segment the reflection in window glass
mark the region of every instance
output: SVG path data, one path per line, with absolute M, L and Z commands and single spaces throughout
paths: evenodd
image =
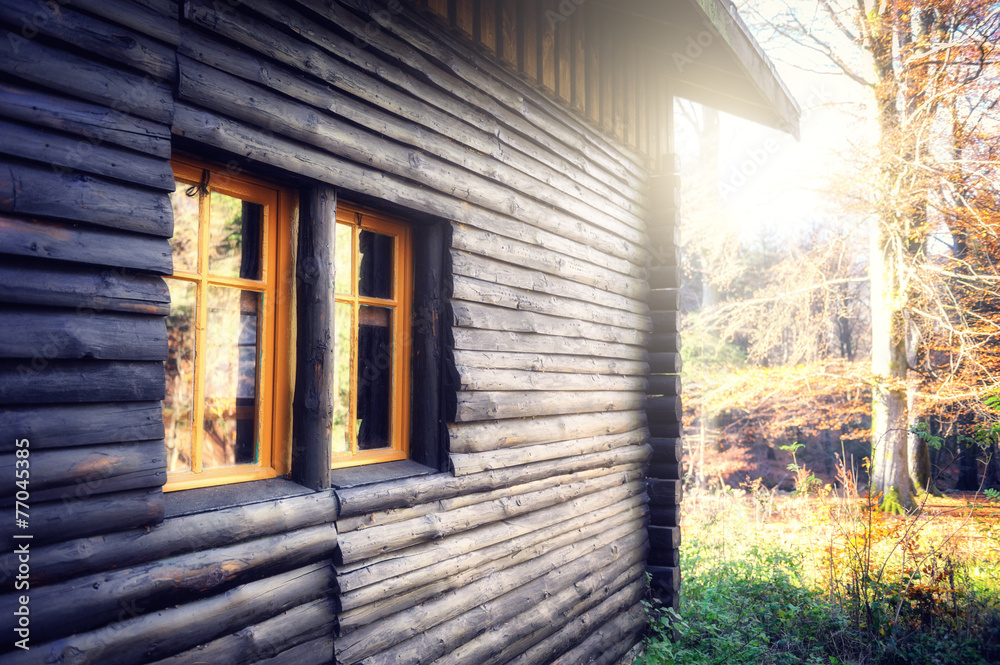
M 208 290 L 207 307 L 203 439 L 202 463 L 205 468 L 252 463 L 256 460 L 256 419 L 258 314 L 261 304 L 261 294 L 254 292 L 219 286 L 210 286 Z
M 392 371 L 392 309 L 383 307 L 361 306 L 359 310 L 359 318 L 357 352 L 358 358 L 357 381 L 357 404 L 356 419 L 358 450 L 366 450 L 391 447 L 390 434 Z
M 350 418 L 351 354 L 352 306 L 348 303 L 336 303 L 334 319 L 335 331 L 334 391 L 335 399 L 333 418 L 332 451 L 336 453 L 345 453 L 350 450 L 349 423 Z
M 353 227 L 337 222 L 335 241 L 335 293 L 353 294 L 352 288 Z
M 198 264 L 199 230 L 199 197 L 196 190 L 193 196 L 188 196 L 186 192 L 192 186 L 182 182 L 175 182 L 175 191 L 170 194 L 174 220 L 174 233 L 170 240 L 173 259 L 173 267 L 175 271 L 196 272 Z
M 361 296 L 368 297 L 389 299 L 393 297 L 392 289 L 394 276 L 393 271 L 394 260 L 393 251 L 394 237 L 366 230 L 362 230 L 359 234 L 359 249 L 360 261 L 358 273 L 358 291 Z
M 209 250 L 209 270 L 212 274 L 227 277 L 250 279 L 260 279 L 261 257 L 261 231 L 263 216 L 263 206 L 216 192 L 212 192 L 210 197 Z
M 170 313 L 166 320 L 168 336 L 168 358 L 165 364 L 166 392 L 163 404 L 163 415 L 167 453 L 167 471 L 189 470 L 191 466 L 193 403 L 194 398 L 195 356 L 196 284 L 174 280 L 167 280 L 171 301 Z

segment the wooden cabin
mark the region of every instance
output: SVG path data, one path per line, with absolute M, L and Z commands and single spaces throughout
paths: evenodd
M 676 228 L 678 187 L 671 147 L 673 97 L 679 94 L 795 133 L 797 107 L 727 0 L 0 0 L 0 494 L 4 508 L 0 665 L 540 664 L 614 663 L 626 658 L 643 635 L 647 571 L 662 602 L 677 603 L 680 409 Z

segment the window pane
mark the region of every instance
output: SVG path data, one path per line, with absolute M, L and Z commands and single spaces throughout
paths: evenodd
M 368 306 L 361 306 L 359 315 L 358 338 L 357 405 L 356 419 L 358 450 L 367 450 L 391 447 L 390 432 L 393 358 L 392 339 L 393 312 L 391 308 Z
M 336 223 L 335 250 L 335 289 L 336 293 L 352 294 L 352 259 L 353 253 L 352 240 L 354 227 L 344 224 Z
M 359 252 L 360 258 L 358 282 L 359 294 L 365 297 L 392 299 L 393 271 L 393 253 L 394 237 L 365 230 L 359 233 Z
M 210 230 L 209 271 L 216 275 L 249 279 L 260 279 L 261 263 L 261 234 L 263 215 L 263 206 L 212 191 L 210 201 Z
M 166 390 L 163 408 L 168 471 L 190 470 L 193 435 L 192 422 L 193 416 L 194 382 L 196 294 L 196 284 L 167 278 L 171 301 L 170 313 L 166 320 L 168 335 L 168 358 L 165 364 Z
M 202 466 L 208 468 L 237 464 L 248 464 L 256 461 L 257 414 L 256 409 L 259 311 L 261 307 L 261 293 L 225 287 L 209 286 L 207 301 L 205 379 Z
M 333 418 L 332 453 L 345 453 L 350 451 L 349 423 L 351 370 L 350 366 L 351 352 L 352 306 L 348 303 L 336 303 L 334 321 L 335 329 L 335 357 L 334 388 L 335 400 Z
M 187 183 L 175 181 L 176 190 L 170 194 L 174 220 L 174 232 L 170 242 L 173 258 L 173 267 L 175 271 L 196 272 L 198 263 L 199 197 L 196 190 L 194 196 L 188 196 L 186 192 L 192 186 Z

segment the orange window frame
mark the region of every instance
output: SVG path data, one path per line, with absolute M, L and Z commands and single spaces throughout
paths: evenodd
M 338 201 L 336 222 L 352 227 L 350 280 L 352 293 L 335 292 L 336 304 L 350 304 L 352 313 L 350 337 L 350 381 L 347 430 L 349 439 L 349 451 L 331 453 L 331 468 L 336 469 L 374 463 L 403 460 L 409 458 L 411 324 L 412 314 L 412 243 L 410 226 L 381 213 Z M 356 420 L 357 402 L 358 324 L 360 306 L 391 307 L 394 311 L 392 370 L 390 434 L 391 447 L 369 450 L 358 450 Z M 359 233 L 366 230 L 390 236 L 394 239 L 392 299 L 361 296 L 358 292 L 359 256 Z
M 225 168 L 177 157 L 172 160 L 175 181 L 193 186 L 200 185 L 206 169 L 210 175 L 207 193 L 199 194 L 198 268 L 194 271 L 177 270 L 166 278 L 196 284 L 195 352 L 191 463 L 190 470 L 169 472 L 164 492 L 271 478 L 288 473 L 289 451 L 287 444 L 291 428 L 290 316 L 292 263 L 291 250 L 291 221 L 296 198 L 290 190 L 250 176 L 229 173 Z M 261 293 L 263 302 L 258 337 L 255 451 L 255 463 L 207 468 L 202 468 L 206 340 L 211 331 L 206 330 L 208 299 L 206 295 L 209 286 L 222 286 Z M 214 275 L 209 272 L 210 235 L 208 231 L 210 198 L 212 191 L 263 206 L 263 220 L 261 258 L 260 280 Z

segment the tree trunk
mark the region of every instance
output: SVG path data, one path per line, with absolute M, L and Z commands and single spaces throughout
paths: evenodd
M 956 485 L 956 489 L 962 491 L 975 491 L 979 489 L 979 481 L 977 452 L 979 448 L 970 438 L 974 425 L 974 418 L 968 413 L 964 413 L 959 416 L 958 423 L 958 440 L 960 449 L 959 466 L 959 475 Z
M 906 382 L 907 374 L 905 320 L 899 306 L 897 278 L 891 256 L 891 248 L 885 236 L 881 220 L 873 220 L 870 273 L 871 279 L 873 399 L 871 490 L 882 494 L 882 507 L 895 513 L 913 506 L 913 493 L 907 465 L 907 441 L 908 407 Z

